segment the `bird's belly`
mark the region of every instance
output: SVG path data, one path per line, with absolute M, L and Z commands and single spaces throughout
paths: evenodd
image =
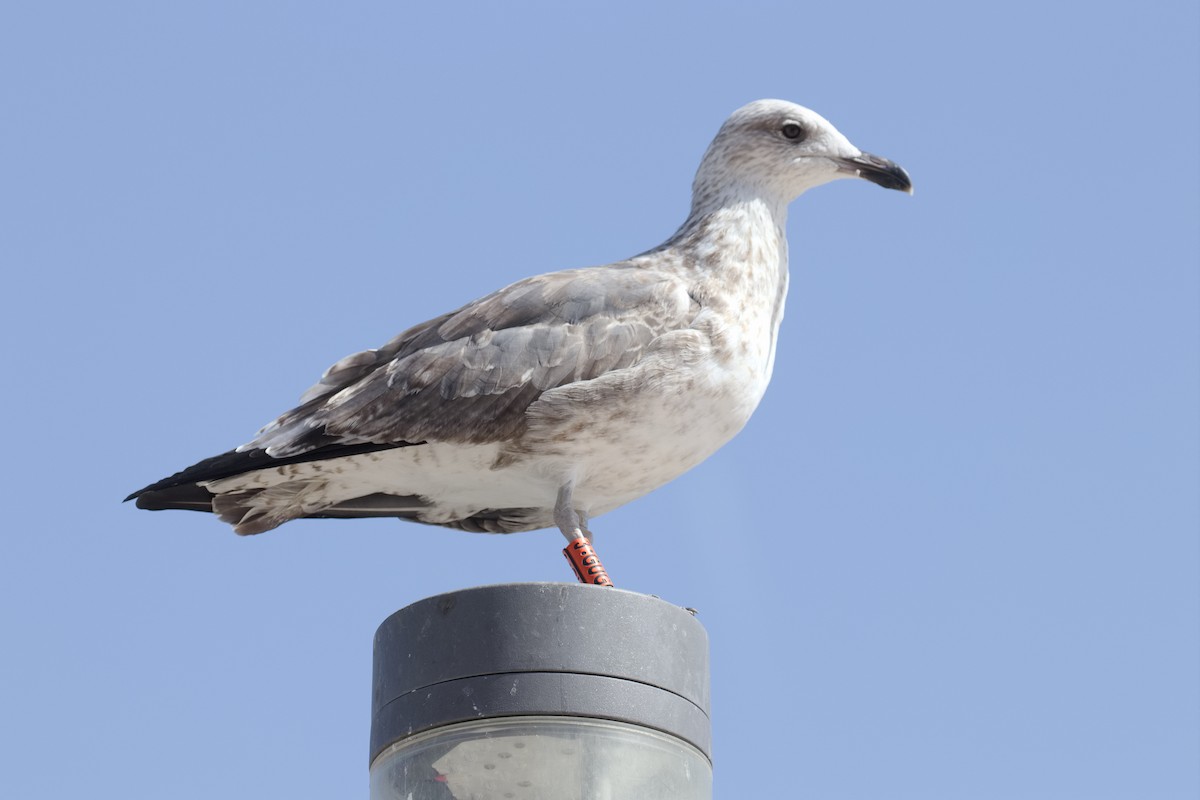
M 552 426 L 534 425 L 531 430 L 532 450 L 574 482 L 574 506 L 592 515 L 602 514 L 652 491 L 701 463 L 736 435 L 749 419 L 762 396 L 768 375 L 761 370 L 756 374 L 733 372 L 707 362 L 703 370 L 690 368 L 671 369 L 644 381 L 641 390 L 631 391 L 627 383 L 617 392 L 587 391 L 588 386 L 575 388 L 569 400 L 570 412 L 554 418 Z M 528 453 L 530 441 L 522 445 Z
M 605 435 L 581 446 L 576 460 L 579 473 L 574 494 L 575 506 L 597 516 L 625 504 L 673 480 L 704 461 L 730 440 L 745 423 L 744 419 L 706 412 L 694 405 L 667 403 L 644 419 L 619 429 L 615 426 L 606 429 Z

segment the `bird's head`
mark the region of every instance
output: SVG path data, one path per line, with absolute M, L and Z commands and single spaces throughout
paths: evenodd
M 808 189 L 841 178 L 862 178 L 886 188 L 912 193 L 912 184 L 905 170 L 889 160 L 859 150 L 827 120 L 807 108 L 782 100 L 760 100 L 748 104 L 734 112 L 722 126 L 702 160 L 695 179 L 693 208 L 724 202 L 730 193 L 737 195 L 753 194 L 771 202 L 786 205 Z

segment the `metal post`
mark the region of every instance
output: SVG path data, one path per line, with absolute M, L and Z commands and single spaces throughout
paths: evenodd
M 370 779 L 372 800 L 473 800 L 477 798 L 525 800 L 708 800 L 711 796 L 708 647 L 706 632 L 689 612 L 648 595 L 578 584 L 538 583 L 484 586 L 426 598 L 391 615 L 377 630 L 374 648 Z

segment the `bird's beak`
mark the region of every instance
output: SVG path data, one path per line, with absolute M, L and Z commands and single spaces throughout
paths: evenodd
M 903 191 L 911 195 L 913 191 L 911 180 L 904 169 L 890 160 L 868 153 L 863 152 L 856 156 L 835 158 L 834 160 L 841 172 L 870 181 L 884 188 Z

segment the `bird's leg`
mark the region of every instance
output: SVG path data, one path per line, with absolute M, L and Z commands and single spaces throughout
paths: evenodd
M 573 508 L 573 481 L 564 484 L 559 490 L 553 514 L 555 523 L 566 539 L 570 542 L 576 539 L 585 537 L 584 528 L 585 523 L 578 511 Z
M 611 587 L 613 584 L 587 536 L 587 516 L 572 507 L 573 482 L 568 482 L 560 488 L 554 510 L 554 519 L 555 523 L 569 543 L 563 551 L 578 579 L 584 583 Z
M 579 524 L 584 536 L 587 538 L 594 548 L 595 546 L 595 535 L 588 527 L 589 519 L 586 513 L 580 510 L 575 510 L 579 518 Z

